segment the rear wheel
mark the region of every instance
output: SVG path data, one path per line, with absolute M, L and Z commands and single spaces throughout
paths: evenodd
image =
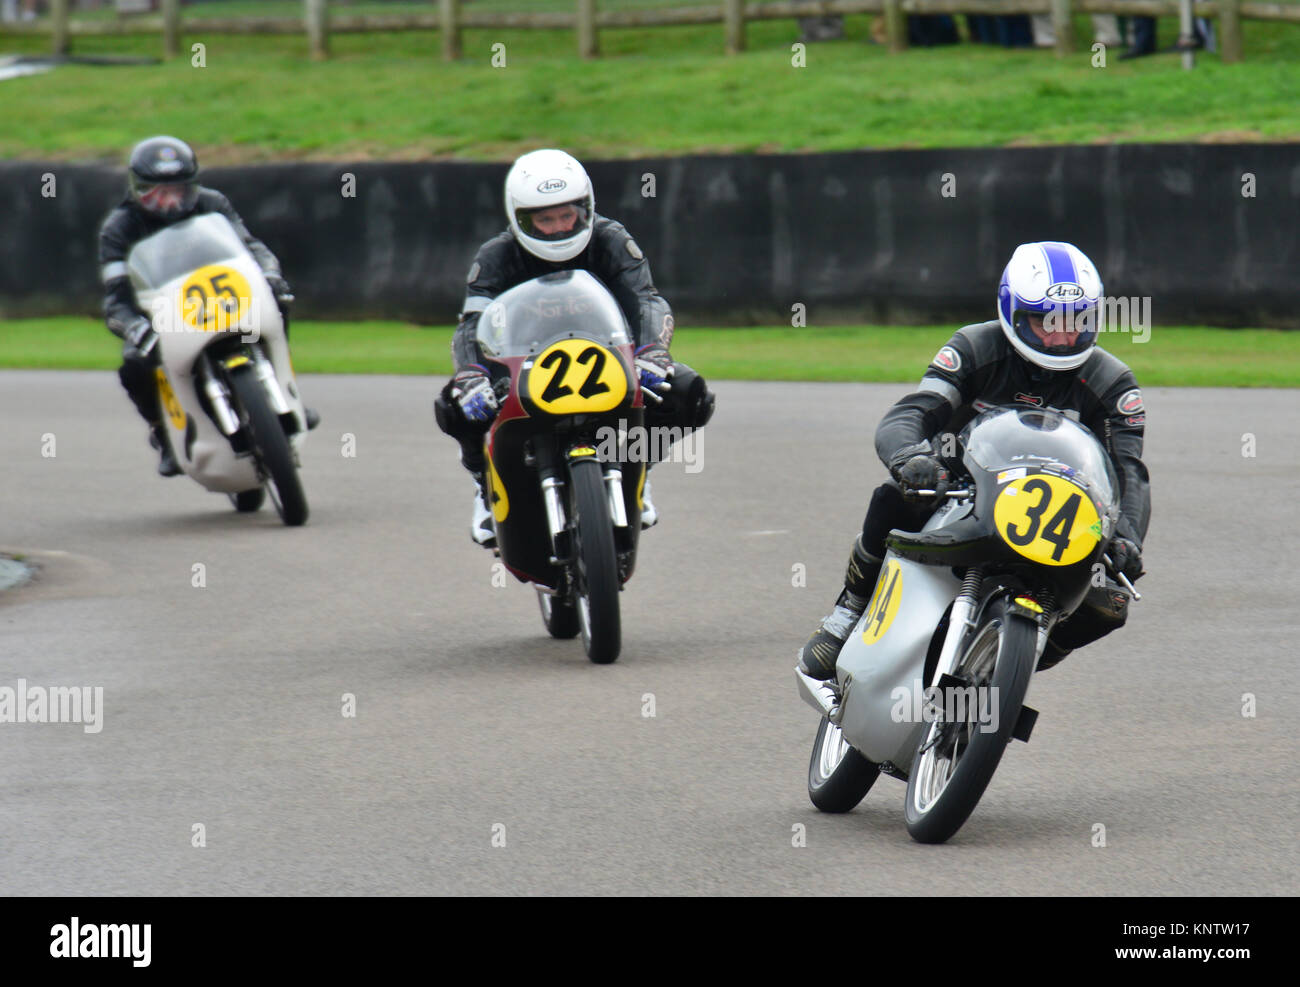
M 554 595 L 538 590 L 539 605 L 545 626 L 552 637 L 559 639 L 571 639 L 579 633 L 579 619 L 577 607 L 573 601 L 565 601 Z
M 251 490 L 229 494 L 230 499 L 236 510 L 242 513 L 254 512 L 260 509 L 264 502 L 265 496 L 265 490 L 262 486 Z
M 613 532 L 601 463 L 594 459 L 581 459 L 570 464 L 570 475 L 573 493 L 573 514 L 577 546 L 577 610 L 584 646 L 589 659 L 596 663 L 609 663 L 617 660 L 621 645 L 619 601 L 619 583 Z
M 808 794 L 814 806 L 826 813 L 841 813 L 851 811 L 865 797 L 879 775 L 879 768 L 846 742 L 839 727 L 823 716 L 814 742 L 808 776 Z
M 308 508 L 289 441 L 279 420 L 270 407 L 267 396 L 251 365 L 244 365 L 230 374 L 231 387 L 250 434 L 251 444 L 260 469 L 269 478 L 269 490 L 278 512 L 286 526 L 302 525 L 308 517 Z
M 955 834 L 974 810 L 992 777 L 1009 742 L 1021 710 L 1035 662 L 1038 628 L 1034 620 L 1008 612 L 1006 599 L 991 603 L 954 672 L 964 693 L 962 702 L 945 703 L 946 710 L 925 728 L 909 776 L 904 813 L 909 834 L 920 843 L 942 843 Z M 944 720 L 959 707 L 963 715 Z M 996 730 L 991 718 L 996 703 Z

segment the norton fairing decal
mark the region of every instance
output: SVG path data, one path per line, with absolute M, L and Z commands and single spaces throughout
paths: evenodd
M 1101 539 L 1102 527 L 1098 512 L 1084 489 L 1064 477 L 1048 473 L 1037 473 L 1012 481 L 1000 492 L 994 505 L 994 520 L 999 536 L 1018 554 L 1037 563 L 1053 566 L 1072 565 L 1089 555 Z
M 176 429 L 183 430 L 186 426 L 186 415 L 169 383 L 165 370 L 161 367 L 155 367 L 155 373 L 162 406 L 166 412 L 171 423 Z
M 549 346 L 527 370 L 527 392 L 532 402 L 543 412 L 558 415 L 596 413 L 616 408 L 623 402 L 628 390 L 627 376 L 623 364 L 617 355 L 599 344 L 587 339 L 563 339 Z
M 182 286 L 180 303 L 183 321 L 191 328 L 202 331 L 213 332 L 237 328 L 242 322 L 251 304 L 252 290 L 247 280 L 237 269 L 217 263 L 199 268 L 188 277 Z
M 880 640 L 888 630 L 899 608 L 902 595 L 902 567 L 897 559 L 890 559 L 879 577 L 871 600 L 866 611 L 867 617 L 862 634 L 863 644 L 870 645 Z

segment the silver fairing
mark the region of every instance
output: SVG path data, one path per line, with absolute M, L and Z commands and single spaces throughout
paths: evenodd
M 885 556 L 880 583 L 889 578 L 898 601 L 890 600 L 888 623 L 880 632 L 882 585 L 843 647 L 836 666 L 841 690 L 842 732 L 850 744 L 875 763 L 888 761 L 907 771 L 916 752 L 923 723 L 915 714 L 924 685 L 922 678 L 926 654 L 938 623 L 962 586 L 949 568 L 923 565 L 901 558 L 891 551 Z M 967 515 L 971 507 L 947 504 L 926 523 L 922 530 L 931 531 Z

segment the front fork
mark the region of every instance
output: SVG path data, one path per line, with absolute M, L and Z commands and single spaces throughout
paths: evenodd
M 272 410 L 283 421 L 292 414 L 272 364 L 260 347 L 253 345 L 221 358 L 217 361 L 225 373 L 247 364 L 251 365 L 268 398 Z M 197 363 L 201 386 L 212 408 L 215 423 L 228 438 L 236 434 L 241 426 L 238 415 L 233 405 L 229 388 L 224 379 L 224 374 L 216 372 L 211 357 L 205 352 Z
M 564 454 L 565 468 L 561 469 L 549 452 L 538 452 L 538 465 L 543 498 L 552 545 L 551 563 L 559 566 L 573 563 L 573 541 L 564 504 L 564 488 L 568 462 L 590 457 L 589 447 L 578 444 L 569 448 Z M 626 529 L 628 524 L 623 494 L 623 477 L 621 469 L 615 465 L 601 463 L 610 518 L 616 529 Z
M 974 618 L 980 607 L 980 591 L 984 578 L 980 567 L 971 567 L 964 578 L 962 588 L 953 604 L 948 628 L 937 664 L 936 676 L 951 675 L 968 639 L 968 634 L 976 628 Z M 1038 626 L 1035 661 L 1042 657 L 1049 635 L 1059 616 L 1052 595 L 1039 592 L 1031 596 L 1022 593 L 1012 596 L 1012 605 L 1017 612 L 1036 621 Z

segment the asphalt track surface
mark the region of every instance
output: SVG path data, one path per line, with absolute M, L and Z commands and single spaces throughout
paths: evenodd
M 638 570 L 623 596 L 624 654 L 612 667 L 587 663 L 579 642 L 546 638 L 531 587 L 493 585 L 492 558 L 467 538 L 471 485 L 429 412 L 434 383 L 426 378 L 308 377 L 302 390 L 325 417 L 302 456 L 311 521 L 286 530 L 269 507 L 245 517 L 186 478 L 158 479 L 143 428 L 111 373 L 5 372 L 0 550 L 24 552 L 41 567 L 36 581 L 0 597 L 0 685 L 103 686 L 103 730 L 92 735 L 76 724 L 0 723 L 0 892 L 7 894 L 730 894 L 1253 895 L 1297 892 L 1296 742 L 1300 467 L 1296 392 L 1159 389 L 1147 392 L 1154 505 L 1142 591 L 1127 628 L 1033 680 L 1028 701 L 1042 712 L 1030 744 L 1013 744 L 979 807 L 957 836 L 941 848 L 912 843 L 903 827 L 903 784 L 884 777 L 853 813 L 827 817 L 810 807 L 804 786 L 816 715 L 795 695 L 793 654 L 832 600 L 870 489 L 884 476 L 870 446 L 876 421 L 905 388 L 897 385 L 716 383 L 720 407 L 703 440 L 700 472 L 665 463 L 653 477 L 662 524 L 644 536 Z M 356 716 L 342 716 L 344 693 L 356 696 Z M 195 563 L 205 565 L 206 587 L 192 586 Z M 343 433 L 355 436 L 355 457 L 343 456 Z

